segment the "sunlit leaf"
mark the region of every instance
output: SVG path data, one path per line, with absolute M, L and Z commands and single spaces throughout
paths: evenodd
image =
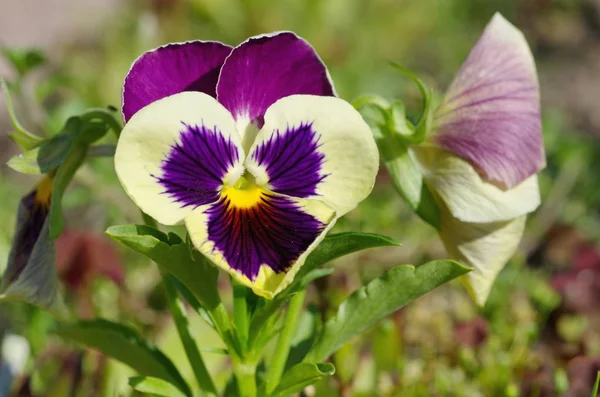
M 471 270 L 454 261 L 447 260 L 431 261 L 416 268 L 411 265 L 402 265 L 387 271 L 350 295 L 339 307 L 336 314 L 326 322 L 320 336 L 307 355 L 305 362 L 319 362 L 324 360 L 355 336 L 363 332 L 378 321 L 416 299 L 443 284 Z
M 27 174 L 44 174 L 58 167 L 66 158 L 72 146 L 74 136 L 67 134 L 58 134 L 53 137 L 39 146 L 11 158 L 7 163 L 8 166 L 16 171 Z
M 170 383 L 162 379 L 153 377 L 143 377 L 135 377 L 129 378 L 129 385 L 135 390 L 142 393 L 146 393 L 154 396 L 167 397 L 185 397 L 186 395 Z
M 335 368 L 332 364 L 328 363 L 311 364 L 305 363 L 299 363 L 284 374 L 278 386 L 273 393 L 271 397 L 286 397 L 301 391 L 308 386 L 315 383 L 324 377 L 330 376 L 335 373 Z
M 187 396 L 191 396 L 191 390 L 172 362 L 162 352 L 132 329 L 120 324 L 101 319 L 88 321 L 83 321 L 59 327 L 56 332 L 63 338 L 69 339 L 98 350 L 104 354 L 128 365 L 142 375 L 161 379 L 175 386 Z
M 335 259 L 351 253 L 370 248 L 389 246 L 400 246 L 400 243 L 386 236 L 370 233 L 363 233 L 350 232 L 346 233 L 333 234 L 326 237 L 319 245 L 308 257 L 305 263 L 298 272 L 294 280 L 288 288 L 271 300 L 266 302 L 253 316 L 250 326 L 249 337 L 251 346 L 264 328 L 265 322 L 296 292 L 305 288 L 312 281 L 317 278 L 326 276 L 331 273 L 331 269 L 317 269 L 318 267 Z
M 217 283 L 218 270 L 196 251 L 190 252 L 186 243 L 180 240 L 171 245 L 167 235 L 149 226 L 132 225 L 114 226 L 107 229 L 107 234 L 118 241 L 138 252 L 144 254 L 170 273 L 189 289 L 202 305 L 209 310 L 217 306 L 220 302 Z

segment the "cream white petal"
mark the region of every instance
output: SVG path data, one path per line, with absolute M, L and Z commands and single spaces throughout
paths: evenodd
M 484 223 L 507 221 L 534 211 L 540 205 L 540 197 L 537 176 L 533 175 L 514 188 L 506 190 L 484 180 L 468 162 L 446 151 L 431 147 L 420 147 L 413 150 L 415 157 L 421 167 L 426 182 L 430 188 L 438 194 L 447 206 L 451 214 L 460 221 Z
M 337 215 L 341 216 L 351 210 L 372 191 L 379 165 L 379 156 L 376 144 L 369 127 L 358 112 L 348 103 L 338 98 L 307 95 L 294 95 L 279 100 L 269 107 L 264 118 L 264 126 L 259 132 L 246 160 L 246 168 L 255 175 L 257 183 L 261 184 L 278 193 L 301 198 L 316 197 L 331 205 L 336 211 Z
M 511 258 L 517 249 L 525 227 L 526 216 L 521 216 L 509 221 L 486 223 L 473 223 L 463 222 L 451 216 L 447 209 L 442 208 L 441 215 L 440 235 L 447 250 L 451 257 L 474 269 L 463 277 L 463 282 L 477 304 L 484 306 L 496 278 L 505 265 Z
M 126 192 L 141 209 L 162 224 L 170 225 L 180 223 L 195 207 L 217 200 L 219 187 L 224 183 L 234 183 L 243 172 L 242 162 L 244 157 L 239 136 L 232 115 L 211 96 L 200 92 L 183 92 L 153 102 L 135 113 L 127 123 L 122 131 L 115 154 L 115 167 L 118 177 Z

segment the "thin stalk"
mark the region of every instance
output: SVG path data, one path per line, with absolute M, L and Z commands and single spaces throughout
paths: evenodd
M 104 122 L 112 129 L 118 139 L 123 128 L 118 120 L 115 118 L 113 113 L 105 109 L 101 108 L 93 108 L 88 110 L 81 115 L 81 119 L 89 121 L 89 120 L 98 119 Z
M 178 296 L 176 287 L 170 275 L 161 271 L 162 278 L 166 293 L 169 308 L 184 348 L 187 356 L 195 375 L 198 384 L 205 395 L 212 396 L 216 396 L 217 392 L 216 388 L 203 360 L 198 349 L 198 347 L 189 330 L 189 325 L 186 314 L 183 308 L 183 304 Z
M 253 359 L 240 360 L 232 356 L 232 365 L 238 386 L 239 393 L 240 397 L 257 397 L 256 372 L 257 362 Z
M 279 384 L 289 353 L 291 341 L 294 336 L 301 313 L 306 293 L 304 289 L 292 297 L 288 306 L 284 324 L 278 340 L 273 359 L 268 372 L 267 385 L 267 393 L 271 394 Z
M 248 337 L 249 323 L 247 302 L 248 288 L 232 280 L 232 284 L 234 301 L 234 320 L 237 332 L 244 347 Z
M 159 267 L 170 311 L 174 321 L 183 346 L 194 373 L 199 386 L 203 393 L 208 396 L 217 396 L 217 390 L 198 349 L 198 347 L 190 333 L 186 314 L 183 307 L 183 304 L 178 296 L 176 287 L 170 275 L 163 271 Z M 157 227 L 157 223 L 153 218 L 142 212 L 144 223 L 149 226 Z

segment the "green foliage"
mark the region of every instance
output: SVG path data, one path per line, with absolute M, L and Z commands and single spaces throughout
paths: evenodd
M 201 305 L 210 310 L 218 306 L 220 302 L 217 280 L 219 271 L 204 257 L 196 251 L 190 251 L 189 247 L 174 234 L 167 235 L 149 226 L 135 225 L 127 225 L 125 226 L 112 226 L 107 230 L 107 234 L 116 240 L 136 251 L 145 255 L 174 276 L 192 292 Z
M 284 397 L 299 392 L 304 389 L 304 388 L 317 382 L 322 378 L 333 375 L 335 372 L 335 367 L 329 363 L 312 364 L 306 363 L 299 363 L 284 374 L 278 386 L 272 394 L 271 397 Z
M 191 396 L 190 388 L 181 376 L 173 363 L 158 349 L 140 336 L 136 331 L 121 324 L 99 319 L 88 321 L 81 321 L 59 327 L 56 332 L 63 338 L 69 339 L 100 351 L 104 354 L 128 365 L 142 375 L 159 378 L 175 386 L 187 396 Z
M 62 202 L 63 196 L 75 173 L 85 159 L 87 150 L 87 146 L 80 144 L 75 144 L 71 149 L 61 165 L 58 168 L 53 180 L 51 207 L 49 216 L 50 220 L 50 237 L 54 239 L 58 238 L 62 233 L 65 221 L 64 219 Z
M 9 88 L 6 82 L 3 78 L 0 78 L 0 87 L 4 97 L 9 116 L 14 132 L 8 135 L 24 150 L 29 150 L 33 148 L 43 140 L 43 139 L 31 133 L 24 128 L 18 120 L 15 113 L 11 95 Z
M 36 50 L 4 47 L 1 51 L 3 56 L 9 61 L 12 67 L 16 70 L 20 77 L 22 77 L 46 63 L 46 58 L 42 51 Z
M 254 315 L 250 323 L 249 346 L 262 346 L 256 342 L 259 337 L 264 337 L 265 322 L 270 321 L 275 321 L 274 313 L 295 293 L 304 288 L 315 279 L 330 274 L 331 270 L 327 269 L 318 269 L 318 267 L 338 258 L 364 249 L 387 246 L 400 246 L 399 243 L 388 237 L 371 233 L 346 232 L 327 236 L 321 243 L 308 257 L 305 263 L 300 269 L 289 287 L 272 300 L 266 302 Z M 264 338 L 265 343 L 269 340 Z
M 154 396 L 167 397 L 185 397 L 186 395 L 170 383 L 163 380 L 163 379 L 152 377 L 133 377 L 129 379 L 130 386 L 135 390 L 142 393 L 146 393 Z
M 305 358 L 305 362 L 318 362 L 325 359 L 353 337 L 360 334 L 381 319 L 442 284 L 467 273 L 470 269 L 466 268 L 455 261 L 444 260 L 429 262 L 416 268 L 411 265 L 401 265 L 386 272 L 349 296 L 339 307 L 336 314 L 326 322 L 320 336 Z

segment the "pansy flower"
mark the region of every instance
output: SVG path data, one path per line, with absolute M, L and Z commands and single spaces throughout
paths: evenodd
M 351 210 L 371 192 L 378 168 L 378 152 L 368 126 L 350 104 L 337 98 L 326 68 L 309 44 L 289 31 L 253 37 L 233 49 L 220 43 L 197 41 L 167 45 L 146 53 L 136 60 L 125 80 L 123 94 L 123 114 L 126 124 L 117 145 L 115 165 L 118 176 L 127 193 L 142 210 L 164 225 L 172 225 L 184 222 L 195 247 L 216 264 L 259 295 L 271 298 L 289 284 L 307 256 L 323 238 L 338 218 Z
M 45 175 L 34 190 L 22 198 L 19 206 L 13 243 L 9 254 L 7 267 L 3 275 L 0 287 L 0 300 L 17 300 L 34 304 L 49 311 L 59 318 L 65 319 L 69 316 L 58 288 L 58 280 L 55 264 L 55 248 L 49 234 L 49 214 L 52 195 L 52 186 L 53 180 L 50 175 Z
M 540 203 L 537 173 L 546 166 L 541 127 L 539 86 L 533 56 L 522 33 L 497 13 L 487 27 L 457 74 L 435 114 L 433 131 L 424 143 L 412 149 L 423 172 L 425 182 L 436 198 L 440 211 L 440 234 L 447 249 L 452 256 L 475 268 L 465 276 L 466 285 L 479 304 L 485 303 L 496 276 L 514 253 L 523 234 L 526 215 L 536 209 Z

